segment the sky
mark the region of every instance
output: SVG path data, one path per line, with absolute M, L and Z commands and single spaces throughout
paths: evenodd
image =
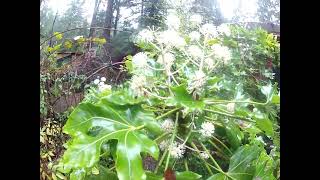
M 231 19 L 234 13 L 234 11 L 238 6 L 240 4 L 240 9 L 244 14 L 245 12 L 248 16 L 252 16 L 256 13 L 257 7 L 257 0 L 218 0 L 223 16 L 228 19 Z M 52 8 L 54 12 L 58 11 L 60 15 L 61 14 L 68 8 L 68 4 L 72 1 L 70 0 L 47 0 L 48 2 L 48 6 Z M 84 14 L 86 17 L 89 23 L 90 23 L 93 13 L 93 11 L 95 0 L 85 0 L 84 6 L 83 7 L 85 12 Z M 122 14 L 122 15 L 126 16 L 123 12 L 126 12 L 122 10 Z M 250 20 L 255 20 L 253 19 L 247 19 Z

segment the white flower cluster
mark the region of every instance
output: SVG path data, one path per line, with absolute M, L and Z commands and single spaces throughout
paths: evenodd
M 171 53 L 165 53 L 162 58 L 161 54 L 158 58 L 158 62 L 157 60 L 158 63 L 163 65 L 168 70 L 170 70 L 170 68 L 174 62 L 175 60 L 175 56 Z
M 178 159 L 183 157 L 183 155 L 185 152 L 185 146 L 182 144 L 180 144 L 176 142 L 174 142 L 169 148 L 169 152 L 171 156 Z
M 169 29 L 175 29 L 175 30 L 179 29 L 180 25 L 180 21 L 179 17 L 174 14 L 170 14 L 167 16 L 166 23 Z
M 151 42 L 155 39 L 154 38 L 153 32 L 147 29 L 144 29 L 138 33 L 138 38 L 140 41 L 147 42 Z
M 217 27 L 217 29 L 218 33 L 223 34 L 229 36 L 231 35 L 231 32 L 229 26 L 226 24 L 221 24 L 221 25 Z
M 210 37 L 217 37 L 218 34 L 216 26 L 215 26 L 212 24 L 206 23 L 208 24 L 205 24 L 200 28 L 200 32 L 204 35 Z
M 226 106 L 228 111 L 232 113 L 234 113 L 235 109 L 235 103 L 228 103 Z
M 192 57 L 193 56 L 195 58 L 202 58 L 204 55 L 203 51 L 199 48 L 200 47 L 196 45 L 192 45 L 188 47 L 188 51 Z
M 147 85 L 147 81 L 145 76 L 141 75 L 134 75 L 131 80 L 130 85 L 130 90 L 131 88 L 133 92 L 136 96 L 140 97 L 145 95 L 145 90 L 144 90 Z
M 179 34 L 179 33 L 173 30 L 165 30 L 167 31 L 160 32 L 157 39 L 159 43 L 169 46 L 173 46 L 179 48 L 185 46 L 186 44 L 185 40 Z
M 204 64 L 206 69 L 208 70 L 212 70 L 214 68 L 215 62 L 212 58 L 207 58 L 205 59 L 204 60 Z
M 196 25 L 201 24 L 202 20 L 202 19 L 201 15 L 197 14 L 195 14 L 190 17 L 190 21 L 191 23 Z
M 174 123 L 172 119 L 168 118 L 169 119 L 164 120 L 161 125 L 161 127 L 164 131 L 168 132 L 172 132 L 174 129 Z
M 162 150 L 163 151 L 167 149 L 170 143 L 170 141 L 168 140 L 163 140 L 159 145 L 160 150 Z
M 206 152 L 202 152 L 200 153 L 200 157 L 202 157 L 204 159 L 208 159 L 209 157 L 208 153 Z
M 135 68 L 137 68 L 142 69 L 146 67 L 148 62 L 148 57 L 144 52 L 140 52 L 138 53 L 132 57 L 132 63 Z
M 98 78 L 93 81 L 94 84 L 98 85 L 98 87 L 99 91 L 110 90 L 111 90 L 111 85 L 105 84 L 106 79 L 105 77 L 101 77 L 100 79 Z
M 200 132 L 202 135 L 202 136 L 207 137 L 211 137 L 213 134 L 215 129 L 214 125 L 210 122 L 206 122 L 202 123 L 201 127 Z
M 201 34 L 200 33 L 196 31 L 192 31 L 189 35 L 191 41 L 199 41 L 201 37 Z
M 219 59 L 224 61 L 225 65 L 226 64 L 231 60 L 231 52 L 228 47 L 222 46 L 218 44 L 213 44 L 215 45 L 211 45 L 213 46 L 211 47 L 214 53 L 215 57 Z
M 196 71 L 193 76 L 189 79 L 188 84 L 188 88 L 187 88 L 189 92 L 191 92 L 195 90 L 196 92 L 200 92 L 202 89 L 206 81 L 206 76 L 204 72 L 200 70 L 198 71 Z

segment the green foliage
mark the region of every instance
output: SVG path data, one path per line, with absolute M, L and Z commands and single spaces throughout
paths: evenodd
M 231 34 L 218 32 L 214 36 L 210 30 L 211 25 L 200 24 L 189 29 L 183 29 L 169 27 L 171 31 L 157 31 L 150 29 L 146 29 L 139 33 L 135 42 L 143 51 L 131 56 L 126 57 L 125 65 L 132 79 L 121 85 L 99 91 L 100 85 L 90 87 L 83 102 L 76 107 L 69 117 L 63 129 L 71 138 L 66 145 L 66 150 L 60 161 L 59 170 L 71 179 L 102 178 L 112 177 L 124 180 L 163 179 L 163 175 L 168 168 L 172 169 L 177 179 L 217 179 L 250 180 L 254 178 L 274 179 L 273 174 L 278 171 L 276 163 L 279 158 L 279 126 L 277 122 L 280 100 L 277 83 L 272 82 L 273 78 L 266 75 L 263 80 L 256 80 L 257 76 L 256 72 L 265 73 L 267 58 L 271 58 L 274 66 L 279 66 L 279 45 L 275 40 L 273 36 L 261 30 L 250 31 L 239 27 L 231 27 Z M 142 166 L 146 163 L 155 167 L 155 169 L 146 171 Z M 190 31 L 199 31 L 199 38 L 190 37 Z M 272 146 L 273 152 L 270 156 L 264 151 Z M 77 43 L 85 43 L 88 39 L 78 38 Z M 93 39 L 100 44 L 102 40 Z M 264 143 L 267 138 L 271 142 Z M 155 162 L 150 162 L 151 156 Z

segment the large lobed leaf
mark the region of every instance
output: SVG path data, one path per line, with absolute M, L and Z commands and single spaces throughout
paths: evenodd
M 71 140 L 68 144 L 68 147 L 61 161 L 65 172 L 69 172 L 73 170 L 71 174 L 75 178 L 69 177 L 72 179 L 82 179 L 83 176 L 77 176 L 85 170 L 92 168 L 99 160 L 100 153 L 102 144 L 107 142 L 109 140 L 114 139 L 118 141 L 116 151 L 116 167 L 118 178 L 121 180 L 141 180 L 146 179 L 146 175 L 143 169 L 141 156 L 140 155 L 141 152 L 147 152 L 156 159 L 158 158 L 159 152 L 157 145 L 139 130 L 143 126 L 151 130 L 151 132 L 160 133 L 161 131 L 159 126 L 155 121 L 152 113 L 144 111 L 139 105 L 117 105 L 112 103 L 107 99 L 103 99 L 95 105 L 88 103 L 82 103 L 72 112 L 64 128 L 64 132 L 71 136 Z
M 256 169 L 255 168 L 255 161 L 259 156 L 262 150 L 262 149 L 255 145 L 253 146 L 245 145 L 240 147 L 230 159 L 230 161 L 229 168 L 227 174 L 237 180 L 252 180 L 255 174 Z M 207 180 L 229 180 L 230 178 L 225 175 L 221 173 L 218 173 L 208 178 Z
M 172 96 L 166 101 L 167 105 L 172 106 L 184 107 L 186 111 L 187 112 L 196 111 L 194 110 L 200 111 L 204 109 L 205 105 L 205 103 L 201 100 L 194 100 L 191 95 L 187 92 L 185 85 L 182 84 L 182 85 L 174 87 L 171 87 L 171 91 L 173 92 L 173 96 Z

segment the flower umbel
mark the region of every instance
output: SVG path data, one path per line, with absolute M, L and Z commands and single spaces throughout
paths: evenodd
M 171 156 L 178 159 L 183 157 L 183 155 L 185 152 L 185 146 L 182 144 L 180 144 L 176 142 L 174 142 L 169 148 L 169 152 Z
M 188 88 L 187 88 L 189 92 L 191 92 L 195 90 L 197 92 L 201 92 L 206 81 L 206 76 L 204 72 L 200 70 L 198 71 L 196 71 L 194 75 L 189 79 L 188 84 Z
M 169 119 L 164 120 L 161 125 L 161 128 L 167 132 L 172 132 L 174 128 L 174 123 L 172 119 L 168 118 Z
M 138 53 L 132 57 L 132 64 L 137 68 L 145 68 L 147 65 L 148 57 L 144 52 L 140 52 Z
M 212 47 L 212 49 L 214 53 L 214 57 L 218 59 L 223 60 L 223 61 L 226 65 L 231 59 L 231 52 L 228 47 L 222 46 L 218 44 L 214 44 Z
M 139 75 L 134 75 L 131 80 L 130 87 L 135 95 L 141 97 L 139 96 L 144 96 L 145 94 L 144 88 L 147 86 L 147 81 L 145 76 Z
M 208 153 L 206 152 L 201 152 L 200 155 L 203 159 L 208 159 L 209 157 Z
M 206 122 L 202 123 L 201 127 L 200 132 L 202 135 L 202 136 L 207 137 L 211 137 L 214 132 L 215 128 L 213 124 L 210 122 Z

